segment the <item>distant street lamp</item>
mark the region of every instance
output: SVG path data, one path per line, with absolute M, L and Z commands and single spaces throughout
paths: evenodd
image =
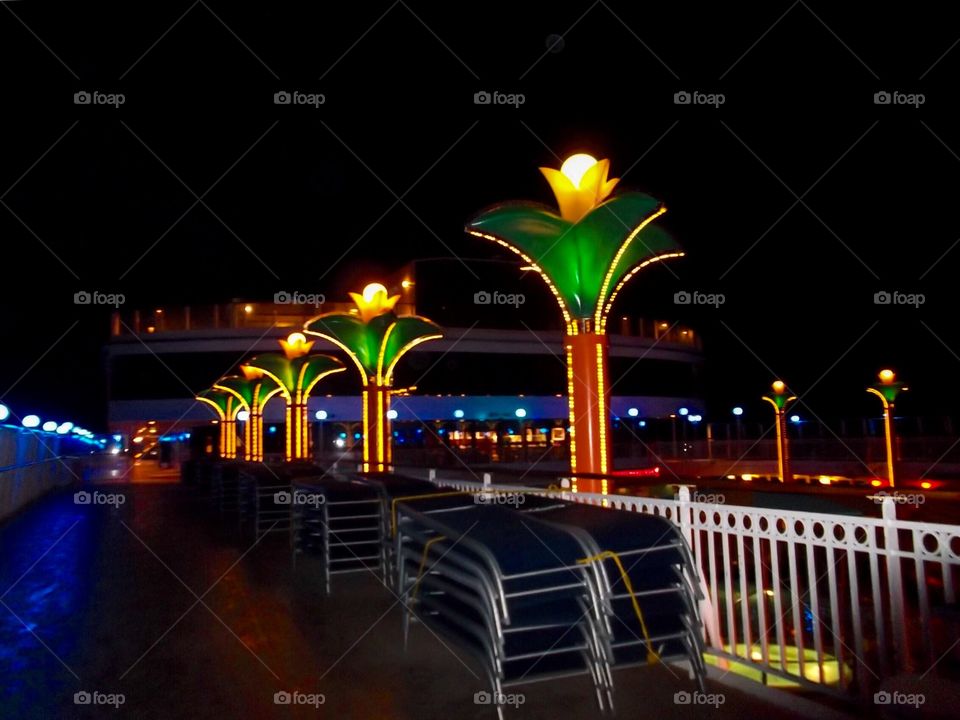
M 788 395 L 788 389 L 783 381 L 777 380 L 772 383 L 772 392 L 761 397 L 773 406 L 775 414 L 777 437 L 778 475 L 780 482 L 785 482 L 792 479 L 787 433 L 785 411 L 788 404 L 796 400 L 796 396 Z
M 220 458 L 231 459 L 236 458 L 236 419 L 246 406 L 243 402 L 226 390 L 215 388 L 211 388 L 201 392 L 196 396 L 196 400 L 213 408 L 217 415 L 219 429 L 218 452 Z
M 370 283 L 359 293 L 349 293 L 356 307 L 352 313 L 336 312 L 324 314 L 305 322 L 304 332 L 331 342 L 345 352 L 359 372 L 362 385 L 361 391 L 363 432 L 362 465 L 363 472 L 383 473 L 392 471 L 392 440 L 390 408 L 391 398 L 394 394 L 394 371 L 399 360 L 411 349 L 421 343 L 442 338 L 440 328 L 428 319 L 413 315 L 398 316 L 394 309 L 401 295 L 390 296 L 386 287 L 379 283 Z
M 895 479 L 895 466 L 896 462 L 895 447 L 894 404 L 899 393 L 908 390 L 902 383 L 896 381 L 894 372 L 889 369 L 883 369 L 878 374 L 879 382 L 867 388 L 867 392 L 876 395 L 882 403 L 884 414 L 885 440 L 887 461 L 887 472 L 890 488 L 894 487 Z
M 286 430 L 285 459 L 289 461 L 309 458 L 309 446 L 307 405 L 311 392 L 318 382 L 327 376 L 347 370 L 342 362 L 335 357 L 319 354 L 310 354 L 313 343 L 301 333 L 296 332 L 279 341 L 284 353 L 268 353 L 254 357 L 243 364 L 240 368 L 248 378 L 256 379 L 265 376 L 273 380 L 279 388 L 279 393 L 286 403 Z
M 743 414 L 743 408 L 739 406 L 735 406 L 731 411 L 735 418 L 736 440 L 736 455 L 739 456 L 741 442 L 742 440 L 742 429 L 741 418 Z
M 265 375 L 253 373 L 248 369 L 241 368 L 243 375 L 230 375 L 219 379 L 213 386 L 212 390 L 225 392 L 235 398 L 239 404 L 234 406 L 232 416 L 229 412 L 226 418 L 234 420 L 230 441 L 234 458 L 236 454 L 236 421 L 241 420 L 240 414 L 246 410 L 247 418 L 244 422 L 244 460 L 260 462 L 264 460 L 263 443 L 263 411 L 268 401 L 280 392 L 280 387 L 273 379 Z

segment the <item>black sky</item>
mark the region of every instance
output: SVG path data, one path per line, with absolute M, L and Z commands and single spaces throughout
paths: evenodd
M 2 383 L 4 403 L 102 423 L 101 354 L 109 313 L 71 302 L 79 289 L 125 293 L 131 306 L 265 298 L 282 288 L 315 288 L 333 297 L 421 256 L 497 257 L 497 250 L 462 234 L 464 220 L 485 205 L 512 198 L 553 201 L 537 169 L 578 150 L 609 158 L 623 186 L 655 194 L 670 208 L 664 221 L 690 254 L 682 262 L 640 278 L 620 299 L 625 312 L 678 318 L 698 328 L 706 346 L 709 414 L 725 417 L 731 405 L 752 403 L 776 373 L 805 395 L 810 411 L 824 418 L 876 413 L 862 387 L 882 365 L 894 365 L 913 388 L 903 412 L 941 415 L 960 402 L 960 338 L 955 317 L 960 225 L 956 210 L 960 175 L 960 124 L 956 123 L 960 27 L 942 4 L 788 2 L 763 4 L 623 3 L 275 3 L 41 4 L 30 1 L 0 4 L 3 111 L 0 230 L 4 250 Z M 724 293 L 728 302 L 718 310 L 674 307 L 673 292 L 682 289 Z M 925 294 L 920 309 L 876 306 L 872 294 L 883 289 Z M 123 92 L 127 102 L 119 108 L 74 105 L 75 91 Z M 525 94 L 523 107 L 476 106 L 472 96 L 481 89 Z M 274 105 L 278 90 L 324 93 L 320 109 Z M 674 93 L 685 90 L 725 94 L 720 108 L 673 104 Z M 924 94 L 922 107 L 875 105 L 874 94 L 882 90 Z M 563 35 L 563 48 L 547 50 L 551 35 Z

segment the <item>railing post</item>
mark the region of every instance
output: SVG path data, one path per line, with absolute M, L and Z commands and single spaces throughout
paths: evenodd
M 432 468 L 431 468 L 429 469 L 428 470 L 428 480 L 432 482 L 436 482 L 436 469 Z
M 686 485 L 680 485 L 678 493 L 678 499 L 679 501 L 677 509 L 678 519 L 678 524 L 687 542 L 688 546 L 692 551 L 693 545 L 692 529 L 690 521 L 690 487 Z
M 884 521 L 884 543 L 887 569 L 891 624 L 893 631 L 895 673 L 909 668 L 909 653 L 906 638 L 906 630 L 904 601 L 899 542 L 897 523 L 895 498 L 888 494 L 882 501 L 882 517 Z

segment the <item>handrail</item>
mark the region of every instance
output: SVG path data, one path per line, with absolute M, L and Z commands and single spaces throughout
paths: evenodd
M 898 519 L 895 497 L 877 498 L 880 518 L 691 501 L 690 487 L 680 484 L 676 498 L 665 499 L 566 491 L 558 493 L 538 488 L 433 477 L 438 486 L 472 492 L 502 491 L 559 497 L 567 501 L 656 515 L 672 520 L 687 540 L 705 597 L 701 605 L 709 653 L 720 663 L 734 662 L 749 669 L 764 683 L 770 676 L 845 699 L 857 694 L 867 703 L 885 678 L 929 668 L 951 649 L 940 647 L 948 634 L 930 628 L 938 606 L 957 604 L 960 587 L 960 525 Z

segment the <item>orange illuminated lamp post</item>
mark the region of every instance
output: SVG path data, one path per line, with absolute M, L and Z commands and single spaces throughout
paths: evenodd
M 579 474 L 607 475 L 612 469 L 607 321 L 618 292 L 644 267 L 667 259 L 680 257 L 684 254 L 670 235 L 652 222 L 667 211 L 660 201 L 640 192 L 626 192 L 610 197 L 618 179 L 608 179 L 609 162 L 580 153 L 565 160 L 560 169 L 540 168 L 553 190 L 560 212 L 532 203 L 507 203 L 490 208 L 467 222 L 466 233 L 495 242 L 520 256 L 524 263 L 542 277 L 559 305 L 564 321 L 570 432 L 571 472 Z M 605 489 L 606 480 L 586 484 L 590 489 Z
M 280 392 L 280 388 L 273 379 L 257 373 L 249 373 L 245 371 L 243 376 L 233 375 L 222 378 L 214 385 L 214 389 L 231 394 L 239 403 L 237 411 L 247 411 L 247 418 L 244 424 L 244 460 L 262 463 L 264 458 L 263 447 L 263 411 L 266 404 L 270 399 Z
M 245 404 L 230 393 L 214 387 L 197 394 L 196 400 L 213 408 L 218 417 L 219 429 L 218 452 L 220 457 L 226 459 L 235 459 L 237 454 L 237 441 L 236 424 L 237 414 L 245 408 Z
M 361 383 L 363 435 L 362 471 L 375 473 L 388 472 L 392 469 L 392 435 L 389 415 L 395 369 L 402 356 L 416 345 L 443 337 L 439 327 L 428 319 L 413 315 L 399 316 L 393 311 L 400 295 L 389 296 L 386 287 L 377 282 L 366 286 L 361 293 L 349 293 L 356 306 L 356 313 L 328 313 L 309 320 L 304 327 L 305 333 L 327 340 L 343 350 L 353 362 L 360 375 Z
M 278 392 L 286 404 L 285 427 L 286 432 L 285 447 L 285 461 L 308 459 L 310 455 L 309 434 L 309 421 L 307 413 L 307 405 L 311 392 L 318 382 L 327 376 L 346 370 L 339 359 L 327 355 L 309 354 L 313 344 L 301 333 L 292 333 L 284 340 L 279 340 L 283 353 L 269 353 L 257 356 L 245 362 L 241 368 L 248 377 L 268 376 L 278 387 Z
M 779 380 L 772 382 L 771 391 L 768 395 L 762 395 L 762 399 L 773 406 L 775 413 L 777 447 L 778 467 L 778 476 L 781 483 L 785 482 L 793 478 L 791 469 L 785 410 L 788 404 L 796 400 L 796 396 L 789 394 L 786 384 Z
M 888 479 L 890 488 L 895 487 L 896 445 L 896 440 L 894 418 L 894 404 L 899 393 L 909 389 L 900 382 L 896 381 L 895 373 L 889 369 L 882 369 L 878 375 L 879 382 L 867 388 L 867 392 L 877 396 L 882 403 L 884 415 L 885 441 Z

